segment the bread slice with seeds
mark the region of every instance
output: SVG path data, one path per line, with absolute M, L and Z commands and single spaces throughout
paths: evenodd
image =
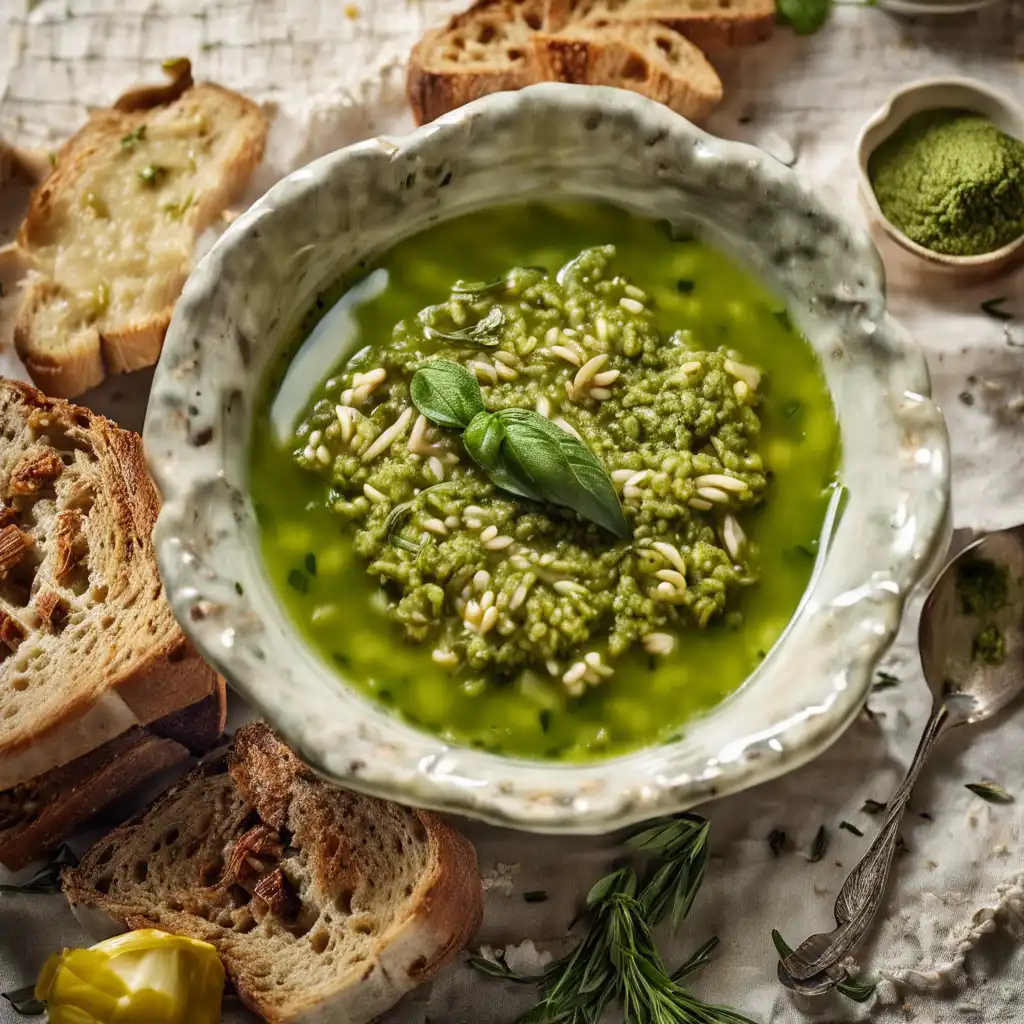
M 101 840 L 64 879 L 64 889 L 77 916 L 95 934 L 151 926 L 213 943 L 243 1003 L 273 1024 L 366 1024 L 447 963 L 472 938 L 482 914 L 482 889 L 472 845 L 433 814 L 409 809 L 328 785 L 307 768 L 262 724 L 242 728 L 227 756 L 195 771 L 139 816 Z
M 572 26 L 559 33 L 538 32 L 533 39 L 546 79 L 586 85 L 606 85 L 629 89 L 655 100 L 693 121 L 702 122 L 720 102 L 723 94 L 721 80 L 701 51 L 680 34 L 655 22 L 602 27 Z
M 145 464 L 141 438 L 78 406 L 47 397 L 28 385 L 0 378 L 0 790 L 7 790 L 67 763 L 137 726 L 145 725 L 201 701 L 219 688 L 215 671 L 203 663 L 178 626 L 163 595 L 151 538 L 160 500 Z
M 170 85 L 137 89 L 121 97 L 111 109 L 94 111 L 85 126 L 58 152 L 55 168 L 34 192 L 18 239 L 23 256 L 33 271 L 26 283 L 14 330 L 16 348 L 34 381 L 49 394 L 72 398 L 100 382 L 108 374 L 139 369 L 156 363 L 175 302 L 189 272 L 195 242 L 245 187 L 262 156 L 267 128 L 263 113 L 248 99 L 214 84 L 193 84 L 188 60 L 168 64 Z
M 776 14 L 774 0 L 546 0 L 544 19 L 549 31 L 559 32 L 575 25 L 615 29 L 628 24 L 657 22 L 680 33 L 702 50 L 713 52 L 751 45 L 768 39 L 773 34 Z

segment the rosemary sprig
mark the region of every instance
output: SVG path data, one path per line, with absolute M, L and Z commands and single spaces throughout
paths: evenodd
M 666 820 L 630 838 L 626 845 L 638 851 L 658 854 L 666 861 L 656 872 L 641 894 L 640 901 L 643 905 L 646 920 L 657 926 L 671 907 L 671 925 L 674 932 L 688 913 L 704 878 L 708 859 L 707 839 L 710 823 L 696 814 L 685 814 Z
M 600 879 L 589 892 L 586 902 L 591 923 L 582 941 L 571 953 L 551 965 L 544 976 L 541 1002 L 519 1020 L 519 1024 L 596 1024 L 605 1008 L 617 1000 L 622 1003 L 624 1024 L 752 1024 L 749 1019 L 729 1008 L 704 1003 L 679 984 L 682 979 L 706 964 L 719 941 L 713 937 L 670 976 L 651 939 L 651 926 L 671 909 L 673 920 L 682 920 L 691 906 L 706 869 L 708 823 L 697 815 L 683 814 L 657 823 L 627 841 L 631 849 L 659 856 L 665 860 L 639 893 L 636 872 L 627 866 Z

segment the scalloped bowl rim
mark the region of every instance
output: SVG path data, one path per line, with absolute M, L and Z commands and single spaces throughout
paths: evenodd
M 885 312 L 882 262 L 864 230 L 845 221 L 832 202 L 759 149 L 714 138 L 659 105 L 634 94 L 596 87 L 541 85 L 476 101 L 402 138 L 376 138 L 326 156 L 284 178 L 231 226 L 192 274 L 177 305 L 154 381 L 145 429 L 146 457 L 164 500 L 154 538 L 165 590 L 175 615 L 199 650 L 315 770 L 339 784 L 402 802 L 469 815 L 492 823 L 540 832 L 600 833 L 758 784 L 805 763 L 829 746 L 855 717 L 869 691 L 873 668 L 895 635 L 909 594 L 939 563 L 949 531 L 949 452 L 942 414 L 931 400 L 924 355 Z M 402 187 L 379 180 L 429 166 L 426 158 L 469 141 L 505 146 L 505 131 L 529 136 L 545 118 L 573 132 L 605 131 L 679 157 L 696 173 L 720 173 L 722 182 L 740 181 L 739 203 L 748 197 L 747 177 L 783 197 L 797 214 L 826 225 L 863 277 L 863 297 L 835 299 L 846 332 L 885 363 L 885 393 L 863 392 L 900 441 L 890 460 L 871 470 L 900 483 L 892 502 L 855 490 L 838 535 L 837 552 L 819 558 L 813 601 L 806 600 L 764 662 L 738 692 L 688 727 L 679 739 L 605 760 L 580 763 L 530 761 L 455 746 L 406 725 L 343 685 L 289 624 L 261 568 L 251 504 L 239 480 L 247 476 L 248 429 L 234 403 L 245 404 L 244 387 L 225 368 L 251 347 L 246 303 L 236 299 L 231 274 L 258 283 L 260 248 L 274 232 L 324 230 L 293 216 L 292 207 L 330 210 L 330 190 L 360 179 L 389 199 Z M 862 505 L 886 523 L 888 546 L 866 564 L 854 587 L 838 583 L 856 552 Z M 810 687 L 804 699 L 765 684 L 788 665 L 808 666 L 794 688 Z M 593 157 L 587 152 L 578 168 L 557 165 L 558 180 L 576 175 L 568 194 L 595 196 L 584 187 Z M 680 171 L 637 171 L 653 187 L 677 189 Z M 782 709 L 760 712 L 765 700 L 749 701 L 756 682 Z M 882 372 L 862 354 L 845 374 Z M 470 150 L 459 150 L 452 166 L 477 159 Z M 790 307 L 798 322 L 822 311 Z M 735 717 L 752 716 L 737 734 Z M 515 187 L 529 174 L 517 165 Z M 231 302 L 238 320 L 223 314 Z M 492 204 L 509 198 L 495 191 Z

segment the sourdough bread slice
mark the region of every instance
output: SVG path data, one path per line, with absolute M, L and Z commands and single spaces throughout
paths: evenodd
M 433 814 L 408 809 L 331 786 L 311 772 L 261 724 L 242 728 L 228 757 L 196 770 L 144 813 L 101 840 L 63 880 L 71 906 L 88 928 L 108 934 L 126 927 L 154 927 L 208 941 L 215 946 L 240 997 L 249 1008 L 275 1024 L 366 1024 L 435 972 L 469 941 L 482 916 L 482 890 L 472 845 Z
M 141 438 L 80 407 L 46 396 L 30 386 L 0 378 L 0 790 L 5 790 L 71 761 L 137 725 L 150 723 L 207 697 L 218 688 L 216 673 L 202 662 L 179 628 L 163 595 L 151 538 L 160 500 L 146 469 Z
M 547 79 L 580 84 L 615 86 L 637 92 L 661 103 L 692 121 L 702 122 L 722 99 L 722 84 L 714 69 L 699 49 L 678 33 L 655 22 L 602 27 L 570 26 L 561 33 L 538 32 L 533 39 Z
M 546 0 L 544 19 L 550 31 L 560 32 L 572 24 L 614 28 L 631 23 L 656 21 L 680 33 L 702 50 L 717 51 L 755 44 L 769 38 L 774 30 L 775 18 L 775 0 Z
M 447 112 L 490 93 L 519 89 L 544 80 L 531 33 L 543 27 L 543 0 L 479 0 L 466 11 L 451 18 L 445 27 L 427 32 L 411 52 L 407 72 L 407 94 L 417 124 L 423 125 Z
M 33 271 L 27 281 L 15 328 L 15 346 L 35 382 L 48 393 L 70 398 L 99 383 L 108 374 L 148 367 L 157 361 L 174 304 L 189 273 L 195 240 L 245 187 L 263 152 L 267 123 L 258 107 L 240 95 L 212 84 L 193 85 L 188 61 L 176 61 L 169 69 L 174 77 L 170 85 L 136 90 L 123 96 L 112 109 L 93 112 L 86 124 L 59 152 L 55 169 L 34 192 L 18 241 Z
M 162 771 L 184 762 L 190 755 L 206 753 L 220 742 L 225 724 L 226 705 L 224 684 L 222 678 L 215 692 L 191 706 L 143 727 L 137 726 L 71 762 L 0 793 L 0 864 L 17 871 L 55 848 L 69 833 L 109 804 L 133 790 Z

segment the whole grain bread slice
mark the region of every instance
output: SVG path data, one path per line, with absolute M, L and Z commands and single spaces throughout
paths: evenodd
M 702 122 L 722 100 L 722 84 L 716 72 L 700 50 L 680 34 L 656 22 L 600 26 L 570 25 L 560 33 L 538 32 L 533 38 L 546 79 L 586 85 L 606 85 L 629 89 L 655 100 L 693 121 Z
M 245 187 L 263 152 L 267 126 L 260 108 L 244 97 L 214 84 L 193 84 L 189 61 L 174 61 L 169 65 L 170 85 L 138 89 L 121 97 L 112 109 L 94 111 L 85 125 L 58 153 L 55 168 L 33 194 L 18 242 L 33 272 L 26 283 L 14 331 L 16 348 L 35 382 L 48 393 L 70 398 L 99 383 L 108 374 L 148 367 L 157 361 L 174 304 L 190 269 L 195 240 Z
M 69 833 L 108 805 L 163 771 L 186 761 L 191 755 L 206 753 L 220 742 L 225 724 L 226 706 L 224 682 L 221 678 L 216 691 L 192 705 L 145 726 L 136 726 L 77 759 L 0 793 L 0 864 L 17 871 L 55 848 Z
M 632 23 L 658 22 L 680 33 L 702 50 L 714 52 L 752 45 L 767 39 L 773 34 L 775 19 L 775 0 L 545 0 L 544 21 L 550 31 L 562 31 L 573 25 L 612 28 Z
M 240 729 L 229 755 L 192 773 L 142 814 L 101 840 L 64 879 L 65 891 L 76 915 L 94 932 L 107 934 L 129 927 L 154 927 L 212 942 L 244 1004 L 273 1024 L 364 1024 L 384 1012 L 405 993 L 431 976 L 466 944 L 478 926 L 482 911 L 481 885 L 472 844 L 436 817 L 334 787 L 315 776 L 261 724 Z
M 543 27 L 543 0 L 478 0 L 468 10 L 452 17 L 444 27 L 427 32 L 412 50 L 407 69 L 407 93 L 417 124 L 424 124 L 447 112 L 490 93 L 520 89 L 543 80 L 543 73 L 532 38 L 533 32 Z
M 200 659 L 176 622 L 163 594 L 151 538 L 160 499 L 146 468 L 141 439 L 100 416 L 18 382 L 0 379 L 0 790 L 6 790 L 83 755 L 133 727 L 150 723 L 208 697 L 218 689 L 217 674 Z

